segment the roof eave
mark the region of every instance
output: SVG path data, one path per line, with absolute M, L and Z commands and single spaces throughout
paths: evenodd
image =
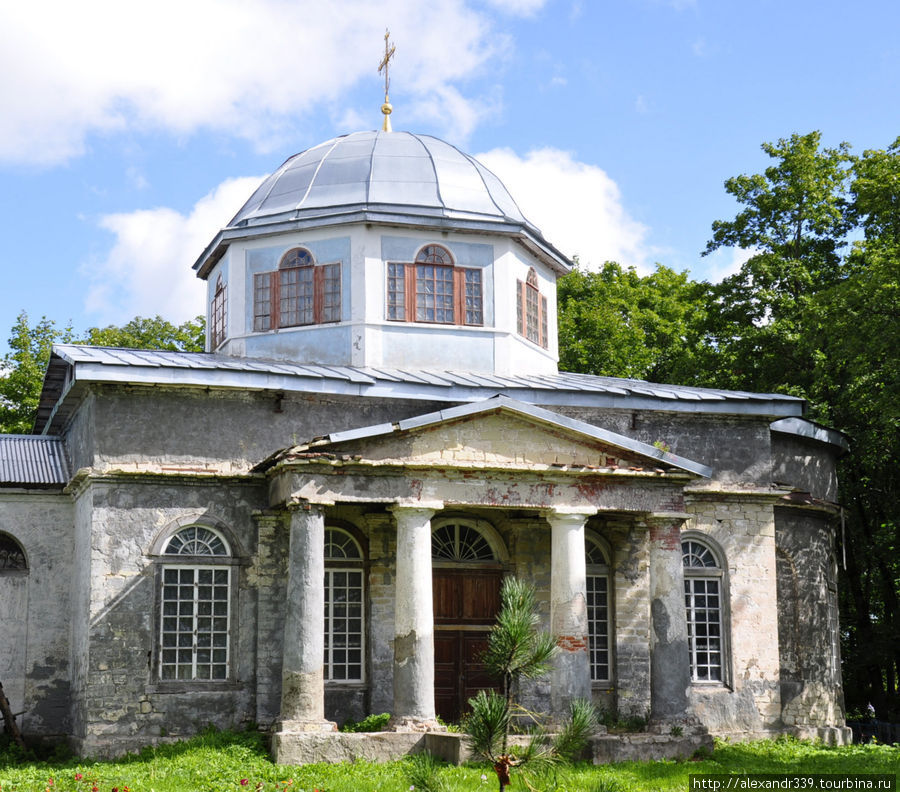
M 242 225 L 226 227 L 216 235 L 193 265 L 198 277 L 206 279 L 215 265 L 224 255 L 234 241 L 260 239 L 303 230 L 364 223 L 415 228 L 425 228 L 464 233 L 491 233 L 514 238 L 540 260 L 561 275 L 570 271 L 573 265 L 570 259 L 543 238 L 539 232 L 528 224 L 508 219 L 469 216 L 463 217 L 428 211 L 424 208 L 394 206 L 370 207 L 358 206 L 334 207 L 299 214 L 292 211 L 273 216 L 259 223 L 245 221 Z

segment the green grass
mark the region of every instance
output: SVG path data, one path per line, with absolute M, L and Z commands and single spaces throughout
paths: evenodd
M 189 741 L 147 750 L 117 761 L 96 762 L 74 759 L 32 760 L 11 749 L 0 753 L 0 791 L 14 792 L 91 792 L 95 786 L 99 792 L 199 792 L 238 790 L 269 792 L 407 792 L 415 778 L 418 792 L 426 792 L 430 788 L 456 792 L 497 789 L 495 775 L 487 765 L 452 766 L 438 765 L 429 784 L 409 760 L 379 765 L 367 762 L 337 765 L 276 766 L 270 761 L 260 734 L 209 732 Z M 558 769 L 551 775 L 527 777 L 533 787 L 544 792 L 650 792 L 688 789 L 688 775 L 701 773 L 894 773 L 900 772 L 900 748 L 874 745 L 833 748 L 789 739 L 740 744 L 719 743 L 713 754 L 702 761 L 632 762 L 597 767 L 584 763 Z M 513 778 L 511 790 L 527 790 L 522 776 Z

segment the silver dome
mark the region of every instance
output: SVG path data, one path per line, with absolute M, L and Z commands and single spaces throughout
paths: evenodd
M 539 230 L 526 219 L 501 181 L 477 160 L 438 138 L 404 132 L 366 131 L 335 138 L 291 157 L 266 179 L 194 265 L 203 278 L 231 240 L 349 222 L 368 222 L 471 232 L 511 234 L 561 272 L 567 269 L 569 261 L 543 238 Z

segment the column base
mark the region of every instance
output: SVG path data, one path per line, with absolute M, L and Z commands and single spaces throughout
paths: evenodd
M 392 717 L 387 724 L 387 730 L 397 732 L 416 732 L 420 733 L 429 732 L 446 732 L 446 727 L 434 719 L 428 719 L 409 717 L 400 717 L 396 718 Z
M 338 730 L 335 722 L 325 720 L 321 721 L 291 720 L 282 720 L 275 723 L 273 731 L 277 734 L 282 733 L 290 734 L 299 733 L 334 732 Z

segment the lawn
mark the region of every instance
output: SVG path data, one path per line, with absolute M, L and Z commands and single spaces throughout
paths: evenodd
M 96 762 L 66 758 L 47 760 L 25 759 L 13 748 L 0 753 L 0 791 L 5 792 L 213 792 L 240 790 L 257 792 L 372 792 L 455 792 L 498 789 L 496 779 L 488 765 L 439 766 L 429 779 L 416 778 L 410 760 L 379 765 L 366 762 L 338 765 L 276 766 L 270 761 L 261 736 L 255 733 L 240 734 L 211 731 L 189 741 L 148 750 L 116 761 Z M 597 767 L 584 763 L 557 769 L 553 774 L 527 777 L 533 788 L 545 792 L 635 792 L 663 790 L 687 791 L 690 774 L 763 773 L 900 773 L 900 748 L 877 745 L 854 746 L 836 749 L 790 739 L 740 744 L 718 743 L 713 754 L 698 761 L 676 762 L 633 762 Z M 528 790 L 522 775 L 514 776 L 510 790 Z

